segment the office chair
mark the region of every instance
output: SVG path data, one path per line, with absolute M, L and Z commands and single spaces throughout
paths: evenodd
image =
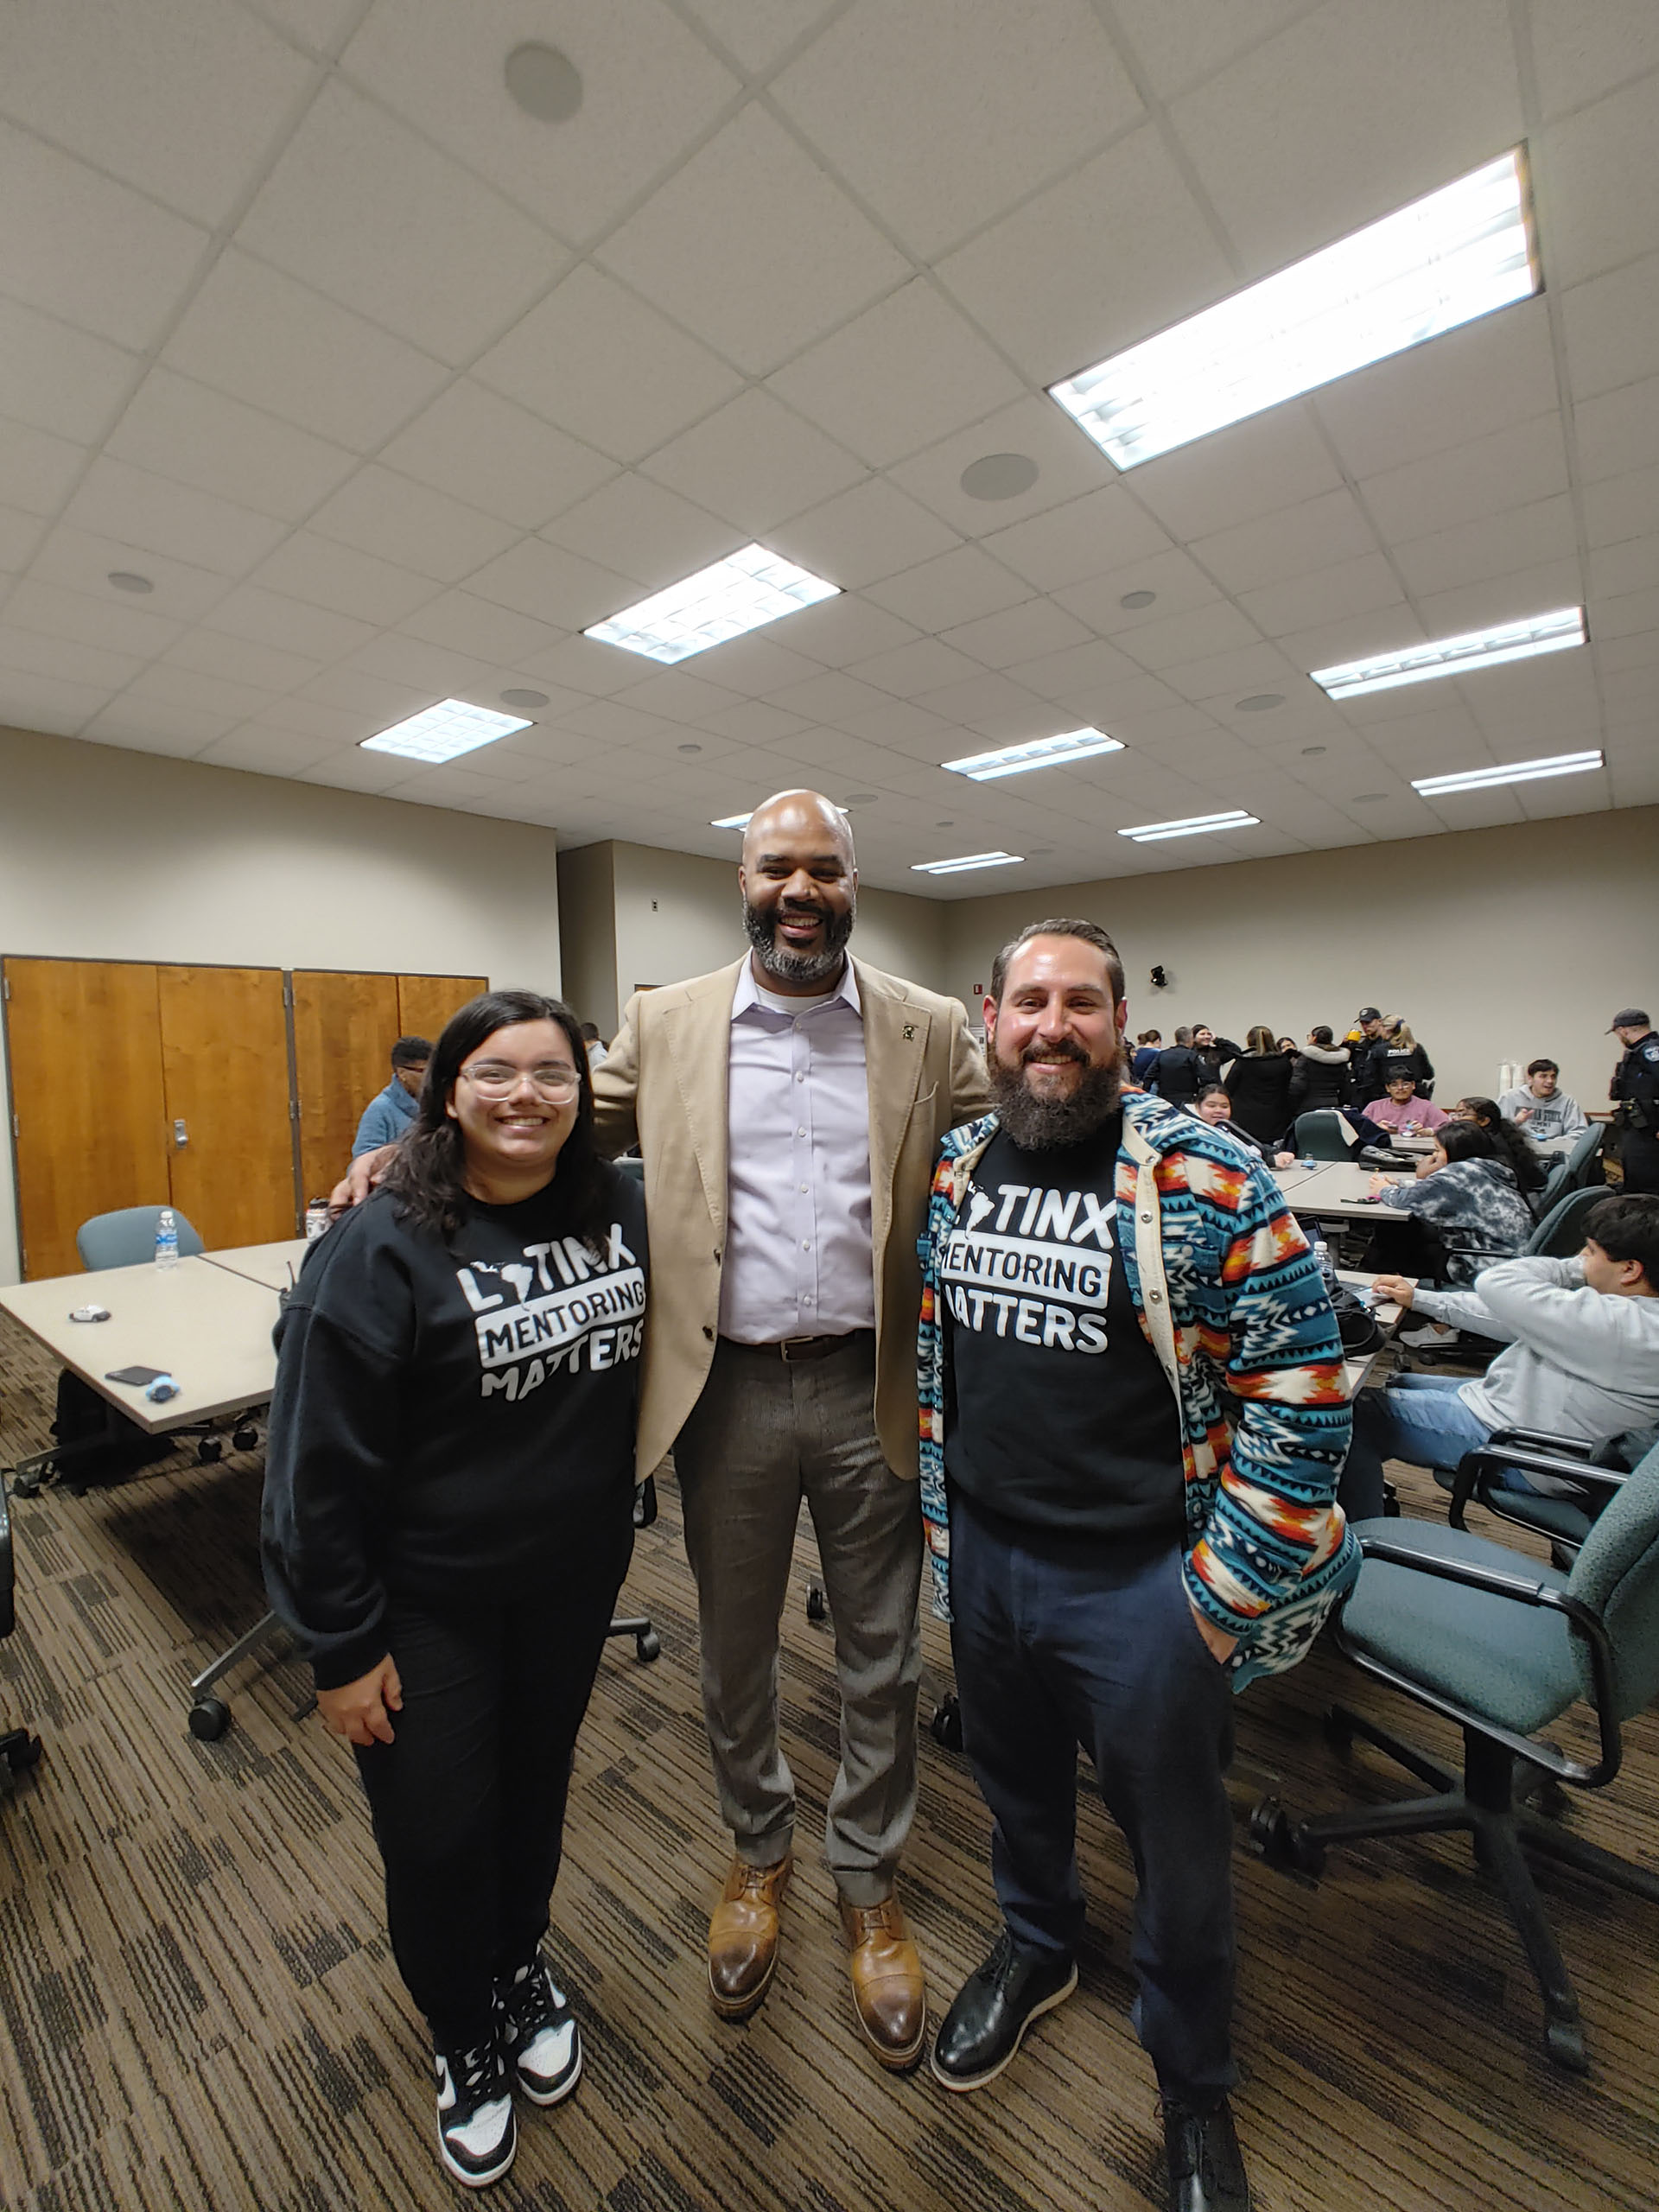
M 1271 1864 L 1318 1878 L 1331 1844 L 1466 1829 L 1516 1927 L 1541 1991 L 1548 2055 L 1567 2071 L 1587 2068 L 1579 2005 L 1533 1878 L 1529 1856 L 1557 1861 L 1659 1905 L 1659 1873 L 1628 1864 L 1536 1811 L 1519 1793 L 1541 1776 L 1580 1789 L 1602 1789 L 1617 1777 L 1622 1758 L 1621 1726 L 1659 1694 L 1659 1446 L 1625 1478 L 1580 1464 L 1573 1478 L 1607 1493 L 1570 1574 L 1463 1530 L 1422 1522 L 1369 1521 L 1356 1524 L 1364 1564 L 1333 1626 L 1338 1648 L 1362 1670 L 1460 1726 L 1464 1747 L 1461 1778 L 1363 1717 L 1336 1706 L 1326 1719 L 1329 1739 L 1343 1749 L 1357 1738 L 1382 1751 L 1434 1792 L 1421 1798 L 1295 1821 L 1274 1797 L 1262 1799 L 1252 1814 L 1251 1840 Z M 1596 1758 L 1580 1761 L 1540 1735 L 1582 1697 L 1594 1708 L 1599 1735 Z M 1514 1454 L 1489 1448 L 1497 1465 L 1515 1464 Z
M 15 1563 L 8 1503 L 3 1479 L 0 1479 L 0 1640 L 10 1635 L 15 1628 Z M 14 1777 L 37 1764 L 43 1754 L 42 1743 L 24 1726 L 0 1732 L 0 1764 Z
M 1357 1141 L 1344 1117 L 1333 1109 L 1315 1109 L 1299 1115 L 1294 1124 L 1294 1149 L 1299 1158 L 1310 1158 L 1322 1161 L 1351 1161 L 1356 1155 Z
M 1569 1572 L 1592 1524 L 1630 1471 L 1618 1439 L 1597 1444 L 1519 1429 L 1496 1431 L 1486 1445 L 1465 1454 L 1453 1475 L 1436 1478 L 1452 1491 L 1448 1518 L 1452 1528 L 1464 1529 L 1467 1504 L 1474 1498 L 1497 1517 L 1548 1538 L 1554 1566 Z M 1573 1493 L 1515 1491 L 1503 1484 L 1505 1470 L 1542 1475 L 1573 1484 Z
M 84 1268 L 91 1272 L 141 1264 L 154 1258 L 157 1223 L 162 1207 L 145 1205 L 93 1216 L 80 1224 L 76 1232 L 77 1249 Z M 174 1209 L 180 1256 L 200 1255 L 205 1249 L 201 1238 L 183 1213 Z
M 1547 1216 L 1553 1205 L 1570 1194 L 1593 1188 L 1598 1195 L 1605 1195 L 1599 1157 L 1604 1132 L 1599 1125 L 1592 1123 L 1575 1141 L 1569 1154 L 1555 1164 L 1536 1200 L 1541 1217 Z
M 648 1616 L 613 1618 L 605 1632 L 607 1637 L 627 1635 L 634 1636 L 638 1658 L 644 1662 L 654 1662 L 661 1654 L 660 1638 Z M 658 1503 L 654 1477 L 647 1477 L 636 1489 L 632 1513 L 634 1529 L 642 1529 L 653 1524 L 658 1517 Z

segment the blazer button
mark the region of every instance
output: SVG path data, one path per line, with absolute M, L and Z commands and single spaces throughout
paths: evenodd
M 704 1324 L 702 1333 L 706 1340 L 713 1340 L 715 1332 L 713 1327 Z

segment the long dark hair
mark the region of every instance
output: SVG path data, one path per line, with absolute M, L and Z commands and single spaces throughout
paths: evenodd
M 1541 1188 L 1548 1177 L 1548 1170 L 1519 1127 L 1503 1116 L 1494 1099 L 1472 1096 L 1459 1099 L 1459 1105 L 1474 1116 L 1473 1124 L 1494 1139 L 1499 1155 L 1510 1167 L 1519 1188 L 1524 1192 Z
M 482 993 L 467 1002 L 447 1023 L 432 1052 L 412 1128 L 399 1145 L 383 1181 L 397 1198 L 403 1217 L 416 1227 L 430 1229 L 447 1239 L 461 1228 L 473 1205 L 464 1184 L 465 1156 L 462 1132 L 446 1109 L 461 1065 L 492 1034 L 506 1027 L 549 1020 L 564 1033 L 580 1083 L 575 1122 L 557 1157 L 552 1189 L 561 1230 L 593 1243 L 601 1239 L 607 1224 L 608 1181 L 594 1141 L 594 1113 L 589 1064 L 578 1020 L 563 1001 L 526 990 L 510 989 Z
M 1449 1120 L 1433 1131 L 1434 1141 L 1445 1154 L 1449 1164 L 1471 1160 L 1491 1160 L 1507 1166 L 1501 1144 L 1493 1132 L 1475 1122 Z

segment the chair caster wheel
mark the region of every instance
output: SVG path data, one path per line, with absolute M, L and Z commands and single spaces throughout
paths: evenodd
M 638 1658 L 643 1662 L 655 1662 L 661 1655 L 661 1642 L 655 1631 L 652 1630 L 636 1637 L 636 1649 Z
M 1249 1826 L 1249 1843 L 1267 1864 L 1278 1870 L 1316 1879 L 1324 1872 L 1326 1854 L 1323 1845 L 1307 1837 L 1301 1827 L 1293 1825 L 1285 1807 L 1276 1798 L 1265 1797 L 1253 1808 Z
M 238 1452 L 245 1452 L 256 1447 L 258 1441 L 258 1430 L 251 1425 L 238 1426 L 232 1432 L 232 1447 Z
M 12 1775 L 22 1774 L 39 1764 L 43 1755 L 43 1745 L 41 1739 L 22 1730 L 10 1732 L 0 1743 L 0 1753 Z
M 189 1732 L 198 1740 L 214 1741 L 223 1737 L 230 1726 L 232 1717 L 229 1707 L 220 1699 L 207 1694 L 197 1699 L 191 1707 L 188 1717 Z
M 929 1723 L 929 1732 L 940 1746 L 955 1752 L 961 1752 L 963 1747 L 963 1732 L 959 1700 L 954 1693 L 947 1693 L 941 1700 Z
M 10 1484 L 11 1493 L 14 1497 L 32 1498 L 39 1494 L 45 1478 L 41 1472 L 19 1473 L 14 1477 Z
M 1547 2018 L 1545 2025 L 1545 2044 L 1548 2057 L 1554 2065 L 1567 2071 L 1580 2074 L 1587 2073 L 1588 2068 L 1581 2024 L 1577 2018 L 1554 2016 Z
M 197 1464 L 208 1465 L 217 1463 L 222 1459 L 224 1450 L 223 1440 L 216 1436 L 201 1440 L 197 1446 Z
M 815 1582 L 808 1585 L 805 1603 L 806 1618 L 815 1624 L 826 1623 L 829 1618 L 829 1610 L 825 1592 L 822 1586 Z

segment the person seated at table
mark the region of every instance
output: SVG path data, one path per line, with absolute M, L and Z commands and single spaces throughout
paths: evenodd
M 1431 1135 L 1452 1117 L 1432 1101 L 1418 1097 L 1415 1074 L 1402 1067 L 1388 1073 L 1385 1097 L 1367 1106 L 1363 1116 L 1366 1141 L 1386 1147 L 1394 1135 Z
M 451 1018 L 436 1044 L 416 1118 L 376 1192 L 312 1246 L 277 1326 L 278 1369 L 270 1422 L 261 1542 L 270 1603 L 309 1656 L 324 1725 L 353 1746 L 383 1861 L 392 1954 L 434 2044 L 440 2157 L 452 2177 L 477 2188 L 505 2173 L 517 2149 L 512 2090 L 547 2106 L 573 2089 L 582 2064 L 577 2020 L 541 1951 L 558 1866 L 572 1755 L 632 1548 L 637 1377 L 646 1300 L 644 1191 L 596 1152 L 591 1077 L 578 1021 L 559 1001 L 508 989 L 477 996 Z
M 1377 1223 L 1376 1263 L 1390 1271 L 1433 1275 L 1454 1287 L 1471 1284 L 1481 1268 L 1520 1252 L 1533 1230 L 1533 1217 L 1522 1198 L 1513 1173 L 1494 1135 L 1471 1122 L 1451 1119 L 1433 1134 L 1434 1150 L 1418 1164 L 1415 1181 L 1392 1185 L 1379 1195 L 1389 1207 L 1408 1213 L 1432 1232 L 1439 1250 L 1431 1264 L 1424 1264 L 1422 1241 L 1396 1223 Z
M 1245 1050 L 1231 1063 L 1225 1088 L 1231 1102 L 1230 1112 L 1236 1123 L 1261 1145 L 1275 1143 L 1285 1136 L 1290 1122 L 1289 1092 L 1293 1072 L 1290 1062 L 1280 1052 L 1271 1030 L 1263 1025 L 1248 1030 Z
M 1522 1196 L 1529 1198 L 1541 1190 L 1549 1177 L 1549 1164 L 1539 1154 L 1526 1133 L 1501 1113 L 1497 1101 L 1483 1096 L 1472 1095 L 1459 1099 L 1450 1110 L 1452 1118 L 1475 1125 L 1491 1135 L 1510 1166 Z
M 1503 1091 L 1497 1102 L 1503 1116 L 1523 1128 L 1529 1139 L 1540 1143 L 1563 1137 L 1571 1138 L 1581 1135 L 1590 1124 L 1576 1098 L 1559 1090 L 1559 1065 L 1548 1058 L 1537 1058 L 1526 1066 L 1524 1084 Z
M 1228 1089 L 1217 1084 L 1206 1086 L 1201 1092 L 1192 1110 L 1206 1123 L 1226 1131 L 1272 1166 L 1287 1166 L 1294 1163 L 1294 1154 L 1275 1148 L 1231 1117 L 1231 1103 Z
M 351 1150 L 353 1159 L 401 1138 L 410 1129 L 416 1113 L 416 1105 L 433 1049 L 429 1041 L 421 1037 L 411 1035 L 397 1038 L 391 1051 L 391 1080 L 370 1103 L 360 1117 Z
M 1333 1033 L 1329 1025 L 1318 1025 L 1309 1031 L 1306 1041 L 1294 1060 L 1287 1104 L 1293 1121 L 1302 1113 L 1340 1108 L 1345 1097 L 1350 1073 L 1351 1054 L 1348 1046 L 1333 1044 Z
M 1610 1196 L 1590 1210 L 1582 1253 L 1575 1258 L 1516 1257 L 1483 1270 L 1471 1291 L 1433 1290 L 1385 1273 L 1373 1285 L 1379 1297 L 1505 1344 L 1484 1376 L 1468 1379 L 1420 1375 L 1395 1376 L 1384 1389 L 1363 1391 L 1355 1402 L 1355 1436 L 1338 1495 L 1351 1518 L 1376 1517 L 1383 1509 L 1383 1460 L 1449 1469 L 1500 1428 L 1518 1428 L 1598 1446 L 1619 1438 L 1630 1464 L 1647 1448 L 1659 1414 L 1659 1198 Z M 1571 1491 L 1564 1481 L 1511 1471 L 1503 1479 L 1514 1490 Z

